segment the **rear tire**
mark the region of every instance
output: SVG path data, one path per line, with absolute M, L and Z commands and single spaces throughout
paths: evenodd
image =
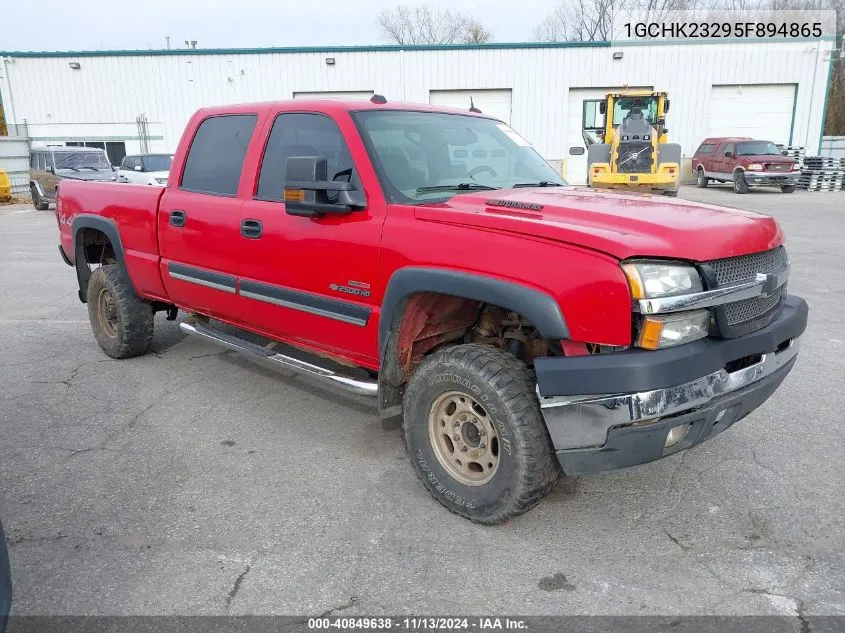
M 784 193 L 792 193 L 796 190 L 796 186 L 794 185 L 785 185 L 780 188 L 783 194 Z
M 94 336 L 102 350 L 109 356 L 116 359 L 126 358 L 143 354 L 148 351 L 152 341 L 154 318 L 153 306 L 136 295 L 127 277 L 117 263 L 99 267 L 93 271 L 88 284 L 87 299 L 89 318 Z
M 404 401 L 404 430 L 407 450 L 417 474 L 434 498 L 451 511 L 481 524 L 498 524 L 523 513 L 538 503 L 553 487 L 561 473 L 536 397 L 533 373 L 519 360 L 505 351 L 485 345 L 468 344 L 451 347 L 434 353 L 422 361 L 409 382 Z
M 44 211 L 49 209 L 49 202 L 42 199 L 37 189 L 34 185 L 30 185 L 31 195 L 33 204 L 36 210 Z
M 749 190 L 749 186 L 746 180 L 743 172 L 738 171 L 734 173 L 733 188 L 735 193 L 740 194 L 746 194 Z
M 698 188 L 706 188 L 709 184 L 710 178 L 706 177 L 704 169 L 699 168 L 697 171 L 697 175 L 696 182 Z

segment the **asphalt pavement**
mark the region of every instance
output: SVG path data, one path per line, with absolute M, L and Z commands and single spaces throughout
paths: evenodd
M 842 414 L 845 410 L 845 193 L 783 193 L 761 190 L 740 197 L 726 188 L 682 189 L 681 196 L 775 215 L 785 229 L 793 270 L 790 291 L 807 299 L 812 312 L 797 365 L 774 397 L 740 424 L 697 448 L 656 463 L 602 476 L 567 478 L 533 511 L 500 527 L 480 527 L 446 511 L 426 493 L 405 456 L 399 428 L 379 422 L 370 408 L 352 399 L 267 370 L 209 344 L 184 337 L 177 324 L 157 315 L 152 354 L 118 362 L 103 355 L 91 335 L 86 308 L 77 300 L 74 272 L 59 259 L 56 217 L 24 205 L 0 206 L 0 510 L 9 543 L 14 589 L 13 614 L 488 614 L 724 614 L 845 615 L 845 470 Z

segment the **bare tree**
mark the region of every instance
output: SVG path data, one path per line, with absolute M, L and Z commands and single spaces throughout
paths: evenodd
M 467 20 L 465 27 L 465 32 L 462 38 L 462 43 L 475 44 L 480 44 L 492 41 L 492 33 L 479 21 L 473 18 Z
M 571 0 L 557 6 L 535 29 L 533 35 L 536 41 L 586 41 L 605 40 L 609 38 L 611 31 L 611 17 L 615 4 L 620 0 Z
M 400 45 L 469 43 L 483 43 L 491 41 L 492 37 L 491 33 L 481 22 L 462 13 L 434 8 L 428 5 L 411 6 L 400 5 L 393 8 L 383 9 L 379 15 L 378 20 L 383 36 L 387 40 Z

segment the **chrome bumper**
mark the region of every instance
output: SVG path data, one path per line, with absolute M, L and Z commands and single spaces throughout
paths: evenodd
M 580 396 L 559 396 L 543 397 L 537 389 L 541 410 L 556 450 L 599 447 L 606 443 L 610 429 L 622 426 L 638 426 L 643 427 L 660 422 L 664 418 L 702 407 L 714 400 L 751 386 L 777 371 L 795 358 L 798 353 L 800 337 L 795 337 L 780 351 L 763 354 L 756 364 L 730 373 L 723 369 L 677 386 L 635 393 Z

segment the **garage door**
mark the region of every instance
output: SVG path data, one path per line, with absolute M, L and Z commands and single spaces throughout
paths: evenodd
M 792 84 L 776 84 L 772 85 L 724 85 L 712 87 L 709 111 L 707 137 L 729 136 L 746 136 L 786 145 L 790 144 L 796 86 Z
M 452 107 L 463 110 L 468 110 L 473 105 L 484 113 L 510 124 L 511 114 L 511 89 L 501 89 L 497 90 L 430 90 L 430 104 L 435 105 Z
M 606 88 L 570 88 L 567 109 L 567 132 L 565 178 L 570 184 L 586 184 L 587 172 L 587 163 L 586 144 L 582 134 L 584 124 L 591 126 L 604 126 L 604 116 L 598 112 L 598 105 L 609 92 L 620 92 L 626 89 L 622 87 L 608 87 Z M 651 91 L 652 87 L 627 87 L 628 90 L 646 90 Z
M 367 100 L 374 95 L 374 91 L 326 91 L 322 92 L 294 92 L 293 99 L 348 99 Z

